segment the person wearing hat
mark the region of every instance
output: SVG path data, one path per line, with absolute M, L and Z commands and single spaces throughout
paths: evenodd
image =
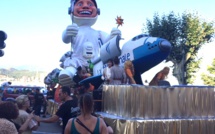
M 72 79 L 75 74 L 76 73 L 79 66 L 84 67 L 89 67 L 89 61 L 92 61 L 99 58 L 100 56 L 100 47 L 105 43 L 111 39 L 116 36 L 121 36 L 121 32 L 118 28 L 113 28 L 110 35 L 104 32 L 93 29 L 93 28 L 90 27 L 95 24 L 100 13 L 100 11 L 95 0 L 71 0 L 71 4 L 69 8 L 69 14 L 71 18 L 72 22 L 72 24 L 68 26 L 67 27 L 64 31 L 62 37 L 63 42 L 67 44 L 70 43 L 73 51 L 71 56 L 64 59 L 63 64 L 64 65 L 61 64 L 64 69 L 60 72 L 59 77 L 58 75 L 59 83 L 63 86 L 69 86 L 73 84 L 73 83 Z

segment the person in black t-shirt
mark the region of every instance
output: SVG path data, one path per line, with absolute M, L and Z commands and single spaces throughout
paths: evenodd
M 59 94 L 60 99 L 65 103 L 62 103 L 55 115 L 51 116 L 53 117 L 47 118 L 41 118 L 38 116 L 35 117 L 35 119 L 39 122 L 51 123 L 59 121 L 59 118 L 62 118 L 63 122 L 63 129 L 62 134 L 64 134 L 64 130 L 67 123 L 70 118 L 76 117 L 78 112 L 77 111 L 81 110 L 78 107 L 78 99 L 76 97 L 72 97 L 70 96 L 71 92 L 69 87 L 65 86 L 61 87 Z
M 40 115 L 41 109 L 43 104 L 44 104 L 45 99 L 43 94 L 39 92 L 41 91 L 40 90 L 38 87 L 35 92 L 34 99 L 34 107 L 33 107 L 35 115 L 41 116 Z

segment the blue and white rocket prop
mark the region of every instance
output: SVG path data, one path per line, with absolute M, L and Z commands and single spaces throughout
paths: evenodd
M 103 71 L 103 70 L 106 66 L 106 64 L 107 60 L 116 57 L 114 56 L 118 56 L 120 60 L 120 66 L 124 66 L 124 62 L 128 60 L 132 60 L 135 70 L 135 74 L 134 78 L 137 84 L 142 84 L 141 75 L 141 74 L 155 66 L 167 58 L 171 50 L 171 46 L 170 42 L 166 40 L 161 38 L 153 37 L 143 34 L 141 34 L 134 37 L 123 45 L 121 50 L 119 46 L 120 37 L 118 36 L 117 36 L 113 38 L 102 46 L 101 49 L 100 54 L 100 58 L 99 58 L 94 61 L 92 61 L 94 65 L 93 72 L 93 76 L 88 78 L 81 81 L 80 84 L 90 83 L 94 85 L 96 89 L 97 88 L 101 85 L 103 81 L 101 78 Z

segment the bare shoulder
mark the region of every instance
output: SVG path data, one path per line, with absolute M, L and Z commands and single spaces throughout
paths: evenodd
M 69 122 L 71 124 L 73 119 L 75 118 L 71 118 L 68 120 L 68 124 Z
M 71 130 L 71 126 L 73 118 L 72 118 L 70 119 L 69 119 L 66 125 L 65 130 L 65 134 L 70 134 Z
M 71 126 L 72 122 L 72 120 L 75 118 L 70 118 L 67 123 L 67 126 Z
M 105 121 L 104 123 L 104 119 L 99 117 L 100 122 L 100 126 L 104 126 L 102 125 L 106 126 Z
M 103 134 L 108 134 L 108 131 L 105 123 L 103 119 L 101 118 L 99 118 L 100 122 L 100 133 Z

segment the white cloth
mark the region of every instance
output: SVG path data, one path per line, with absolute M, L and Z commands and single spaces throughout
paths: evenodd
M 105 79 L 110 79 L 111 77 L 111 71 L 109 67 L 108 67 L 104 69 L 105 77 Z
M 83 56 L 84 49 L 84 45 L 87 41 L 88 42 L 92 43 L 92 48 L 93 46 L 92 52 L 93 50 L 93 58 L 92 56 L 91 60 L 98 58 L 100 55 L 100 48 L 103 42 L 104 44 L 108 39 L 109 37 L 107 33 L 95 30 L 88 26 L 81 26 L 80 25 L 79 30 L 77 35 L 72 42 L 72 48 L 73 52 L 72 57 L 66 58 L 66 59 L 63 64 L 64 64 L 64 68 L 71 66 L 75 67 L 76 68 L 80 66 L 88 66 L 88 62 L 86 62 L 90 59 L 88 59 Z

